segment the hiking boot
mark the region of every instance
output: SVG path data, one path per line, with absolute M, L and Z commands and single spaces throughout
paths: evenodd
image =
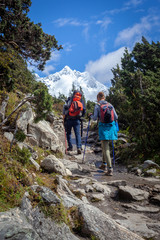
M 72 147 L 68 147 L 67 150 L 68 151 L 73 151 L 73 148 Z
M 109 168 L 106 173 L 107 176 L 113 176 L 113 168 Z
M 107 164 L 106 163 L 102 163 L 102 165 L 98 168 L 105 171 L 107 168 Z
M 81 154 L 81 149 L 79 147 L 77 150 L 77 154 Z

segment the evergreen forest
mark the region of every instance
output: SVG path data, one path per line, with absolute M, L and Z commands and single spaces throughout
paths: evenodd
M 131 53 L 126 48 L 121 61 L 121 66 L 117 66 L 112 70 L 114 78 L 111 81 L 112 85 L 109 91 L 109 95 L 107 98 L 115 107 L 118 113 L 120 129 L 125 131 L 131 136 L 131 144 L 129 154 L 127 151 L 127 156 L 122 156 L 126 158 L 139 161 L 146 159 L 154 159 L 158 163 L 160 163 L 160 93 L 160 42 L 155 43 L 155 42 L 150 43 L 143 37 L 141 43 L 136 43 Z

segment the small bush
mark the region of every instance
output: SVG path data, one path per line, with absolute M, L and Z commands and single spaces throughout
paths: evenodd
M 20 142 L 23 142 L 26 138 L 26 136 L 22 130 L 18 130 L 16 134 L 15 135 L 16 140 Z
M 26 148 L 23 147 L 22 150 L 18 147 L 17 146 L 14 150 L 15 155 L 14 156 L 15 159 L 24 165 L 25 165 L 29 163 L 29 158 L 30 160 L 31 155 L 30 151 Z

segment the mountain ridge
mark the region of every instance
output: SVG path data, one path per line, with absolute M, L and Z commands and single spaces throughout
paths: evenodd
M 96 101 L 96 97 L 98 93 L 98 92 L 103 91 L 107 96 L 108 92 L 108 88 L 106 86 L 99 82 L 92 76 L 87 72 L 80 72 L 76 70 L 72 70 L 69 66 L 65 66 L 62 70 L 53 74 L 51 74 L 46 77 L 39 77 L 36 73 L 36 80 L 45 83 L 45 84 L 48 88 L 49 92 L 52 96 L 54 96 L 58 97 L 60 93 L 66 95 L 64 96 L 68 97 L 74 83 L 75 88 L 78 89 L 81 87 L 83 91 L 85 97 L 88 102 L 88 100 L 92 101 Z

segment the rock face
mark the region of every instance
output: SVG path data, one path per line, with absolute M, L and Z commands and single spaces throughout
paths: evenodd
M 18 208 L 17 208 L 9 211 L 8 212 L 0 213 L 0 238 L 1 240 L 10 239 L 14 239 L 21 240 L 19 239 L 34 240 L 40 240 L 39 236 L 33 228 L 33 226 L 29 223 L 28 222 L 25 216 L 22 211 Z
M 78 209 L 80 214 L 84 220 L 84 222 L 82 226 L 82 233 L 89 236 L 95 236 L 99 239 L 104 240 L 121 240 L 119 239 L 128 240 L 142 240 L 142 238 L 135 234 L 118 224 L 108 216 L 98 209 L 90 205 L 86 205 L 82 204 L 84 205 L 80 205 Z
M 44 121 L 41 121 L 36 124 L 35 123 L 29 124 L 28 131 L 29 134 L 33 135 L 33 138 L 30 138 L 30 142 L 33 144 L 37 145 L 45 149 L 49 149 L 55 152 L 59 152 L 58 151 L 62 152 L 64 149 L 63 150 L 63 145 L 60 141 L 58 137 L 52 129 L 49 123 L 48 122 L 43 120 Z
M 33 122 L 34 118 L 34 116 L 33 112 L 31 108 L 29 108 L 29 109 L 22 113 L 21 114 L 20 118 L 18 119 L 17 124 L 18 128 L 22 130 L 25 134 L 29 133 L 27 132 L 28 124 Z
M 53 129 L 58 127 L 62 129 L 62 123 L 60 120 L 55 122 L 57 123 L 55 125 L 54 122 L 54 116 L 52 113 L 52 121 L 47 121 L 43 120 L 38 122 L 39 123 L 34 123 L 34 114 L 31 108 L 29 107 L 25 112 L 21 113 L 21 115 L 17 122 L 17 124 L 18 128 L 22 130 L 28 137 L 29 135 L 29 141 L 31 145 L 35 146 L 35 145 L 43 148 L 44 149 L 52 150 L 54 152 L 64 152 L 64 147 L 62 143 L 57 135 L 56 131 L 54 130 Z
M 69 239 L 75 240 L 82 239 L 77 237 L 76 237 L 65 223 L 58 224 L 55 220 L 45 216 L 38 206 L 33 208 L 29 199 L 29 194 L 26 192 L 23 198 L 22 203 L 20 208 L 16 208 L 4 213 L 0 213 L 0 239 L 3 240 L 8 239 L 15 240 L 20 240 L 24 239 L 29 240 L 71 240 Z M 54 193 L 48 188 L 36 185 L 32 186 L 32 190 L 40 194 L 43 200 L 47 206 L 52 206 L 58 204 L 62 201 L 65 207 L 69 208 L 73 206 L 77 206 L 77 219 L 81 219 L 81 228 L 80 235 L 87 238 L 95 237 L 101 240 L 109 239 L 120 240 L 120 239 L 127 240 L 142 240 L 142 238 L 123 227 L 118 224 L 107 215 L 94 206 L 92 206 L 84 200 L 79 199 L 71 193 L 63 194 L 61 195 L 61 199 Z

